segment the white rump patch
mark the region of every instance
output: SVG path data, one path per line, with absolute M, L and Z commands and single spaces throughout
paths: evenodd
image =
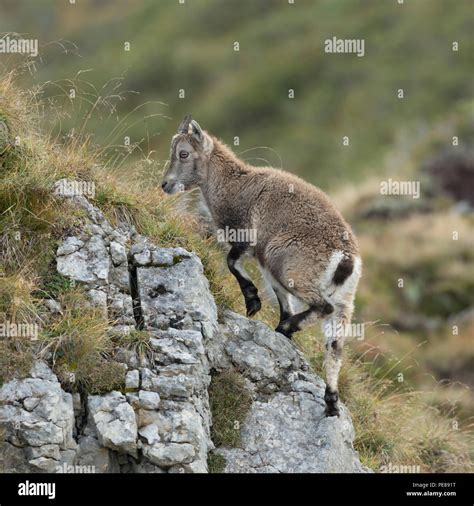
M 333 282 L 333 276 L 340 262 L 345 257 L 344 252 L 337 250 L 332 253 L 327 266 L 320 279 L 320 290 L 326 299 L 333 304 L 339 304 L 346 303 L 349 297 L 352 298 L 355 293 L 361 275 L 362 267 L 362 259 L 358 256 L 353 256 L 354 266 L 352 274 L 340 285 L 335 285 Z
M 325 293 L 328 291 L 334 290 L 335 286 L 333 283 L 333 277 L 336 270 L 340 262 L 344 257 L 344 253 L 339 250 L 335 250 L 332 254 L 330 258 L 327 266 L 320 279 L 320 288 L 323 293 Z

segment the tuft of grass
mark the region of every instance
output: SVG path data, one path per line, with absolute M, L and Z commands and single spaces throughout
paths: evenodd
M 96 395 L 104 394 L 113 390 L 123 391 L 125 387 L 125 370 L 124 365 L 112 360 L 107 360 L 95 354 L 89 354 L 80 358 L 74 371 L 70 370 L 66 363 L 60 363 L 55 369 L 56 374 L 63 385 L 69 385 L 80 391 Z
M 27 376 L 33 364 L 33 357 L 34 359 L 33 349 L 30 341 L 24 338 L 10 338 L 0 338 L 0 387 L 5 383 L 14 379 L 20 379 Z
M 147 357 L 151 359 L 153 358 L 153 350 L 149 343 L 150 336 L 148 332 L 143 330 L 134 330 L 128 334 L 120 335 L 117 339 L 117 345 L 128 350 L 132 351 L 140 357 Z
M 22 269 L 13 274 L 2 276 L 0 270 L 0 312 L 8 321 L 23 323 L 29 323 L 34 321 L 37 316 L 37 311 L 33 294 L 36 284 L 36 280 Z
M 83 291 L 78 288 L 61 293 L 59 299 L 63 313 L 50 321 L 47 330 L 43 331 L 40 336 L 41 348 L 40 355 L 49 357 L 54 371 L 58 376 L 65 387 L 70 390 L 85 390 L 91 393 L 104 392 L 123 387 L 124 381 L 124 372 L 121 365 L 113 362 L 112 357 L 114 348 L 112 340 L 108 333 L 108 322 L 97 308 L 90 307 Z
M 37 298 L 50 298 L 57 299 L 61 297 L 65 293 L 74 289 L 76 285 L 75 281 L 68 278 L 55 271 L 54 270 L 48 278 L 44 280 L 41 286 L 37 292 Z
M 216 446 L 233 447 L 239 447 L 241 443 L 240 427 L 246 416 L 251 406 L 252 401 L 250 393 L 245 385 L 245 381 L 243 376 L 235 370 L 227 370 L 213 375 L 209 389 L 209 394 L 212 419 L 211 437 Z
M 226 465 L 226 459 L 221 455 L 215 451 L 211 451 L 208 455 L 208 461 L 207 459 L 208 469 L 208 473 L 214 474 L 223 473 Z

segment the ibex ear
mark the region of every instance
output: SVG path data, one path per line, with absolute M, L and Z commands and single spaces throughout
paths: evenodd
M 189 127 L 192 120 L 192 118 L 190 114 L 186 115 L 178 128 L 178 133 L 181 134 L 187 134 L 189 131 Z
M 199 124 L 194 120 L 192 120 L 190 124 L 190 132 L 195 139 L 200 143 L 202 143 L 204 136 L 201 128 Z

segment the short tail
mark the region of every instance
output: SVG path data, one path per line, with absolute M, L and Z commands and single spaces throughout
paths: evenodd
M 354 267 L 354 261 L 352 256 L 344 256 L 340 261 L 333 275 L 332 282 L 337 286 L 342 285 L 349 277 L 353 273 Z

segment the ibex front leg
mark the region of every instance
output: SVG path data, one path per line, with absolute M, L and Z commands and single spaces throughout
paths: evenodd
M 261 302 L 259 297 L 257 288 L 249 278 L 245 270 L 241 264 L 242 254 L 249 248 L 248 244 L 242 243 L 237 243 L 232 245 L 227 257 L 227 263 L 230 271 L 234 275 L 238 282 L 245 300 L 247 316 L 250 317 L 257 313 L 261 308 Z

